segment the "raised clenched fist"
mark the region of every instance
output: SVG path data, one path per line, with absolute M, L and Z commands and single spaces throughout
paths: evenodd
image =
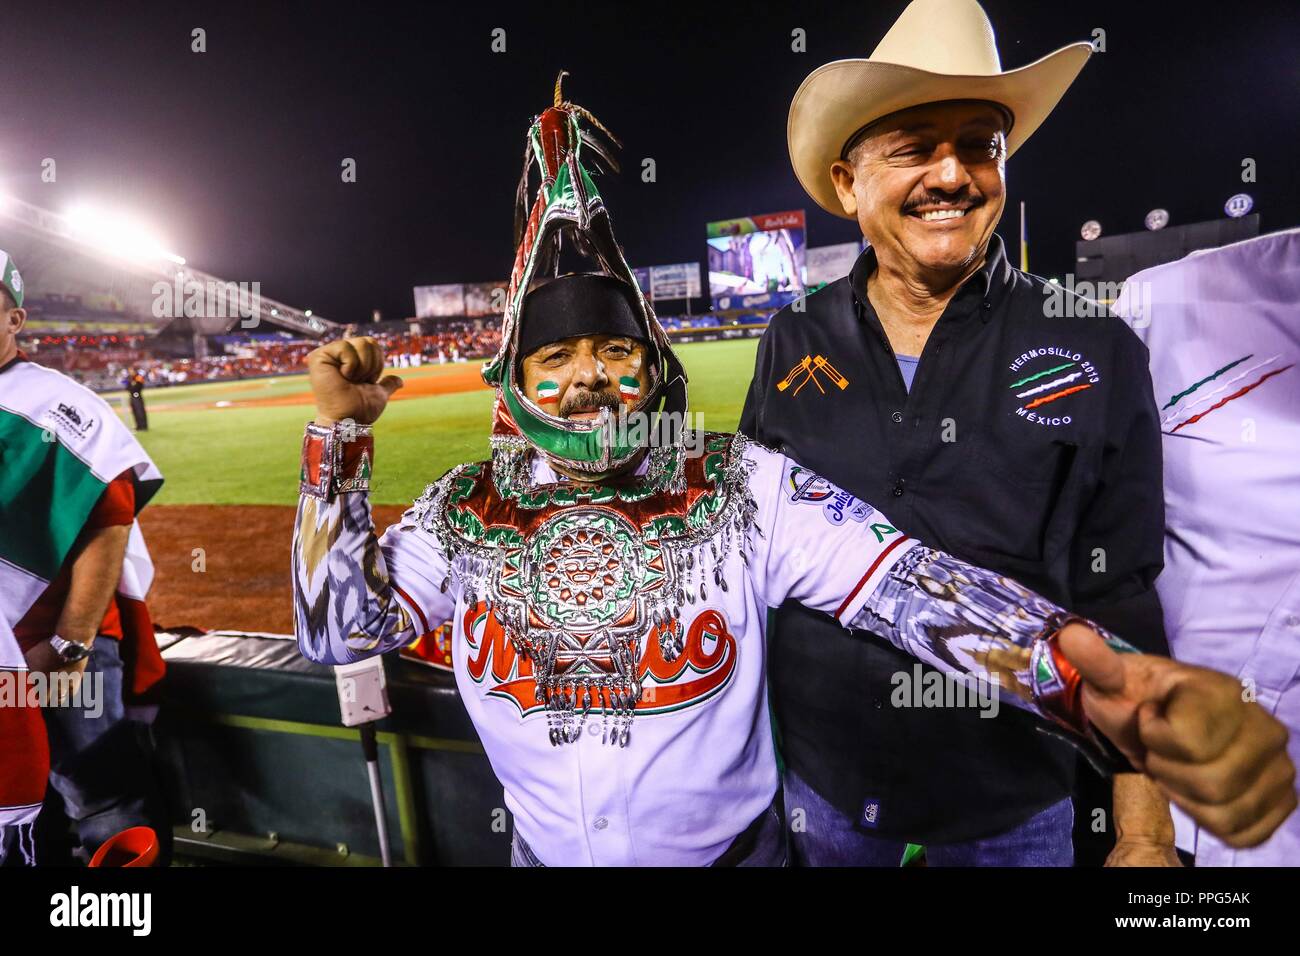
M 312 351 L 306 358 L 310 381 L 317 408 L 316 424 L 329 425 L 347 419 L 363 424 L 371 424 L 381 415 L 391 394 L 404 384 L 397 375 L 382 375 L 384 368 L 383 350 L 372 337 L 352 337 L 331 342 Z

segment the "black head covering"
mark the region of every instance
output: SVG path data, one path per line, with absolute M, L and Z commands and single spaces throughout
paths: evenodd
M 573 273 L 555 278 L 529 291 L 522 305 L 517 352 L 521 359 L 542 346 L 571 337 L 600 334 L 626 337 L 645 342 L 646 334 L 639 318 L 640 312 L 635 291 L 626 282 L 611 276 L 595 273 Z

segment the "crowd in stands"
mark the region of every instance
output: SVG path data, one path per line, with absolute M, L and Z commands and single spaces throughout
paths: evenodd
M 283 332 L 241 333 L 210 337 L 206 357 L 177 357 L 174 344 L 170 355 L 148 336 L 128 334 L 38 334 L 26 336 L 21 345 L 34 360 L 65 373 L 89 387 L 100 391 L 117 389 L 132 371 L 139 370 L 150 388 L 199 381 L 232 380 L 301 372 L 306 355 L 320 342 Z M 410 332 L 410 321 L 348 326 L 344 335 L 371 335 L 379 341 L 393 366 L 404 367 L 477 359 L 494 355 L 500 344 L 500 330 L 497 320 L 440 322 L 435 329 L 418 322 L 419 333 Z M 677 333 L 716 328 L 722 325 L 766 323 L 766 315 L 705 315 L 660 317 L 666 329 Z
M 150 388 L 199 381 L 231 380 L 301 372 L 306 355 L 321 342 L 276 333 L 213 337 L 208 356 L 189 358 L 161 355 L 149 347 L 147 337 L 116 335 L 42 335 L 25 337 L 21 345 L 33 360 L 64 372 L 88 387 L 101 391 L 119 388 L 130 371 L 139 370 Z M 373 334 L 389 356 L 390 363 L 402 367 L 482 358 L 496 353 L 500 342 L 500 329 L 466 321 L 413 335 L 408 328 L 398 332 L 390 322 L 383 331 L 360 326 L 347 328 L 346 334 Z
M 79 382 L 97 390 L 116 386 L 118 373 L 155 360 L 155 352 L 148 346 L 149 336 L 122 334 L 34 334 L 20 337 L 19 345 L 32 360 L 65 373 Z

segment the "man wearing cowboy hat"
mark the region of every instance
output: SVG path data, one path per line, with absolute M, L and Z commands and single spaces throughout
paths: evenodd
M 795 93 L 788 120 L 789 152 L 799 182 L 823 209 L 858 222 L 869 245 L 849 275 L 777 314 L 762 342 L 740 430 L 804 463 L 859 498 L 888 503 L 896 526 L 1029 585 L 1079 613 L 1087 613 L 1148 652 L 1168 653 L 1153 582 L 1163 563 L 1160 437 L 1144 347 L 1123 323 L 1010 266 L 996 229 L 1005 204 L 1005 162 L 1046 118 L 1091 55 L 1088 43 L 1075 43 L 1020 69 L 1002 72 L 991 25 L 976 0 L 914 0 L 868 58 L 832 62 L 814 71 Z M 915 708 L 908 683 L 925 679 L 896 649 L 849 634 L 801 607 L 778 610 L 771 642 L 771 695 L 787 767 L 786 807 L 805 811 L 794 833 L 796 853 L 805 863 L 897 865 L 907 843 L 925 843 L 931 865 L 1070 865 L 1075 757 L 1008 710 L 991 720 L 973 708 Z M 1177 864 L 1167 802 L 1144 777 L 1116 776 L 1113 864 Z M 789 390 L 778 387 L 791 370 L 815 355 L 840 373 L 835 388 Z

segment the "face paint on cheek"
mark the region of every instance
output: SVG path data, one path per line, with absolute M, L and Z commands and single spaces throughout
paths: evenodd
M 537 387 L 537 401 L 539 405 L 546 406 L 558 404 L 560 391 L 558 383 L 548 380 L 539 383 Z
M 640 383 L 638 378 L 634 376 L 621 376 L 619 379 L 619 391 L 624 402 L 630 403 L 635 401 L 640 397 L 641 389 Z

